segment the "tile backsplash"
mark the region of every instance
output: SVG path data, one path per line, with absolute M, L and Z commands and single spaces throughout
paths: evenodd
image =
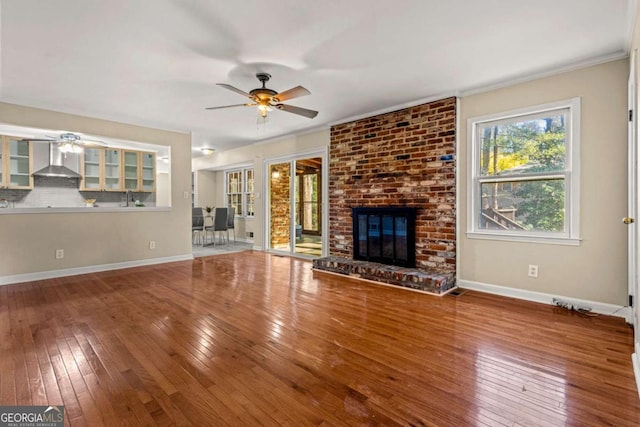
M 95 205 L 99 207 L 118 207 L 126 204 L 126 192 L 88 191 L 79 191 L 79 180 L 59 177 L 34 177 L 34 189 L 27 190 L 0 189 L 0 199 L 7 199 L 10 208 L 61 207 L 85 207 L 85 199 L 96 199 Z M 155 206 L 155 193 L 139 192 L 134 192 L 129 195 L 135 200 L 139 200 L 146 206 Z M 130 202 L 130 207 L 134 204 Z

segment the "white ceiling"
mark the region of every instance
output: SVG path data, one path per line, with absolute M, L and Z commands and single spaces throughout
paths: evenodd
M 1 32 L 0 101 L 166 129 L 192 132 L 194 157 L 204 145 L 223 150 L 314 128 L 437 97 L 460 94 L 492 85 L 627 55 L 637 0 L 549 0 L 527 1 L 499 0 L 342 0 L 305 1 L 299 0 L 46 0 L 0 0 Z M 246 91 L 260 86 L 254 73 L 267 71 L 273 77 L 266 86 L 280 92 L 300 84 L 312 93 L 284 103 L 320 111 L 315 120 L 275 110 L 264 127 L 258 126 L 255 108 L 246 107 L 209 111 L 204 107 L 244 103 L 246 98 L 214 84 L 226 83 Z

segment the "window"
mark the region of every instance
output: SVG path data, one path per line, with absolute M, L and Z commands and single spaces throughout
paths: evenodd
M 226 172 L 226 187 L 227 207 L 234 207 L 237 216 L 241 216 L 254 217 L 254 174 L 253 169 L 241 169 Z
M 571 244 L 579 244 L 578 217 L 579 185 L 579 98 L 571 100 L 469 120 L 469 139 L 472 155 L 469 189 L 471 197 L 469 212 L 468 236 L 473 237 Z
M 253 217 L 255 213 L 255 208 L 254 210 L 255 205 L 254 186 L 254 173 L 253 169 L 247 169 L 245 174 L 246 176 L 246 205 L 247 207 L 246 212 L 246 216 L 250 216 Z

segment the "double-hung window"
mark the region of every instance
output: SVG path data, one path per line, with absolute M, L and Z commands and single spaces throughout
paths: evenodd
M 254 169 L 246 168 L 226 172 L 225 177 L 227 207 L 233 207 L 237 216 L 254 217 Z
M 469 205 L 468 236 L 474 238 L 491 238 L 505 240 L 532 241 L 567 244 L 579 244 L 579 125 L 580 105 L 579 98 L 515 111 L 468 119 L 469 142 L 472 155 L 469 185 L 470 200 Z

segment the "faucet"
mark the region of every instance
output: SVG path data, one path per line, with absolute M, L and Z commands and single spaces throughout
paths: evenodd
M 126 199 L 126 207 L 130 207 L 129 203 L 130 201 L 130 196 L 133 197 L 132 191 L 127 189 L 125 197 Z

